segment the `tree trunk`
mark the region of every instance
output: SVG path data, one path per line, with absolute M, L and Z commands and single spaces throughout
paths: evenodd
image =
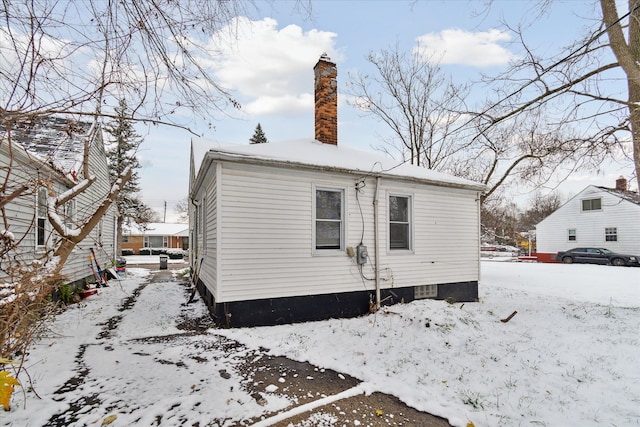
M 629 3 L 631 14 L 629 26 L 629 31 L 630 49 L 633 63 L 638 71 L 635 77 L 628 79 L 629 87 L 630 115 L 630 123 L 632 132 L 633 152 L 638 190 L 640 192 L 640 78 L 637 78 L 637 74 L 640 74 L 640 0 L 630 0 Z
M 640 190 L 640 41 L 640 0 L 629 0 L 629 11 L 628 42 L 625 38 L 616 7 L 615 0 L 600 0 L 604 22 L 606 26 L 611 48 L 627 77 L 629 97 L 630 127 L 632 138 L 634 162 L 637 183 Z
M 124 216 L 120 214 L 117 216 L 116 223 L 116 256 L 121 256 L 122 254 L 122 236 L 123 220 Z

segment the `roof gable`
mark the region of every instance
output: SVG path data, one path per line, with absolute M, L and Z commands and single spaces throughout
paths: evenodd
M 596 197 L 603 194 L 603 192 L 624 200 L 628 201 L 637 206 L 640 207 L 640 195 L 637 193 L 629 191 L 625 191 L 592 185 L 589 185 L 568 200 L 557 209 L 537 224 L 538 225 L 546 221 L 558 212 L 562 210 L 574 200 L 577 199 L 584 199 Z
M 301 167 L 309 167 L 322 170 L 333 171 L 340 171 L 368 175 L 385 176 L 418 180 L 434 184 L 464 187 L 483 192 L 485 186 L 479 183 L 406 163 L 401 163 L 394 159 L 375 153 L 354 149 L 349 147 L 322 143 L 315 140 L 303 140 L 246 145 L 232 144 L 223 144 L 213 141 L 195 138 L 192 141 L 194 157 L 194 170 L 199 171 L 205 159 L 260 163 L 282 166 Z

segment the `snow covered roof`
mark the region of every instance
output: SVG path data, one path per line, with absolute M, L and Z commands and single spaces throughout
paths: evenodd
M 640 194 L 636 192 L 621 190 L 611 188 L 603 187 L 598 186 L 599 189 L 606 191 L 614 195 L 623 199 L 631 202 L 637 205 L 640 205 Z
M 188 224 L 180 223 L 148 223 L 145 230 L 144 230 L 136 224 L 123 225 L 123 233 L 129 235 L 164 236 L 188 236 Z
M 303 140 L 244 145 L 234 144 L 222 144 L 218 142 L 199 138 L 193 138 L 192 143 L 195 171 L 199 170 L 205 158 L 217 160 L 240 161 L 294 167 L 306 167 L 330 171 L 335 171 L 367 175 L 382 176 L 410 179 L 438 185 L 461 187 L 481 191 L 486 188 L 483 184 L 406 163 L 401 163 L 394 159 L 383 155 L 339 145 L 325 144 L 315 140 Z
M 79 172 L 82 166 L 85 140 L 93 130 L 93 123 L 73 121 L 58 117 L 48 117 L 44 118 L 38 118 L 31 121 L 18 122 L 13 125 L 11 132 L 12 141 L 21 145 L 27 153 L 48 164 L 65 175 L 73 179 L 74 175 Z M 2 128 L 0 134 L 1 139 L 6 139 L 6 129 Z

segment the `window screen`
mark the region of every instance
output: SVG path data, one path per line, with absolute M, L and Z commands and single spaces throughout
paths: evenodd
M 410 249 L 410 234 L 411 230 L 410 215 L 410 198 L 406 196 L 393 196 L 389 196 L 389 246 L 391 250 L 404 249 Z
M 334 190 L 316 189 L 316 202 L 315 215 L 316 221 L 315 228 L 315 249 L 342 249 L 343 223 L 343 190 Z

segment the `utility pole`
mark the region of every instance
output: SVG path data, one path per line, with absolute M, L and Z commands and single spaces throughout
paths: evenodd
M 163 222 L 166 223 L 166 212 L 167 206 L 167 202 L 165 199 L 164 204 L 164 213 Z

